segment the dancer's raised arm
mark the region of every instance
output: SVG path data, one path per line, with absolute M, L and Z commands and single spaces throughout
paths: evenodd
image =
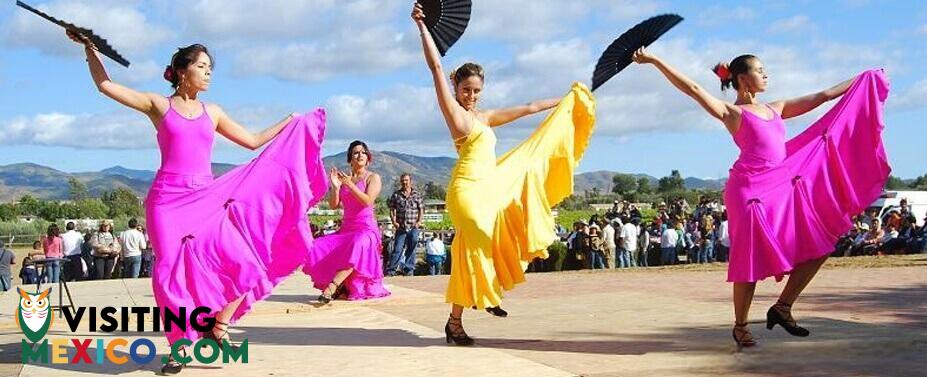
M 99 92 L 126 106 L 151 116 L 158 116 L 156 109 L 155 111 L 154 101 L 163 100 L 163 97 L 153 93 L 140 92 L 116 83 L 109 78 L 102 61 L 96 51 L 91 41 L 85 36 L 69 31 L 65 32 L 69 38 L 75 42 L 83 45 L 85 50 L 86 58 L 92 78 Z
M 802 115 L 816 108 L 824 103 L 834 99 L 843 95 L 854 82 L 855 78 L 851 78 L 832 87 L 822 91 L 795 98 L 773 102 L 769 105 L 780 113 L 782 118 L 786 119 Z
M 653 64 L 674 86 L 685 94 L 693 99 L 701 106 L 712 116 L 722 121 L 733 134 L 739 125 L 740 110 L 733 104 L 720 100 L 709 93 L 694 81 L 687 77 L 665 62 L 641 48 L 633 56 L 633 60 L 640 64 Z
M 440 61 L 440 55 L 424 22 L 424 14 L 421 5 L 415 2 L 411 16 L 419 30 L 425 59 L 431 72 L 439 106 L 453 138 L 456 139 L 468 135 L 472 126 L 467 112 L 456 100 L 454 95 L 449 86 Z

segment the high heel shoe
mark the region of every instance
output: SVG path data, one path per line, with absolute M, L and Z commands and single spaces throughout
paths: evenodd
M 475 341 L 466 334 L 462 326 L 461 317 L 455 317 L 451 314 L 445 327 L 446 341 L 449 345 L 452 342 L 459 346 L 471 346 Z M 456 331 L 451 329 L 452 323 L 456 327 Z
M 338 294 L 341 288 L 341 284 L 336 284 L 333 280 L 326 288 L 318 298 L 318 301 L 323 304 L 327 304 L 334 300 L 334 299 Z M 329 289 L 334 285 L 334 289 L 329 293 Z
M 495 316 L 505 318 L 509 314 L 505 310 L 498 306 L 494 307 L 489 307 L 485 308 L 486 311 L 491 314 Z
M 732 333 L 733 338 L 739 347 L 752 347 L 756 345 L 756 341 L 753 337 L 751 332 L 747 328 L 747 323 L 735 323 Z
M 172 375 L 180 373 L 182 371 L 186 364 L 174 360 L 173 355 L 170 355 L 168 361 L 162 367 L 160 372 L 164 375 Z M 181 351 L 184 357 L 187 357 L 186 348 L 182 348 Z
M 796 321 L 792 318 L 790 310 L 792 306 L 781 302 L 778 302 L 767 311 L 767 319 L 766 328 L 771 331 L 775 325 L 779 325 L 791 335 L 801 337 L 806 337 L 810 335 L 810 331 L 802 327 L 797 325 Z
M 209 340 L 213 341 L 221 350 L 223 346 L 222 343 L 223 338 L 228 343 L 231 350 L 237 351 L 240 347 L 237 345 L 232 343 L 230 338 L 228 335 L 228 323 L 222 322 L 217 320 L 215 326 L 223 325 L 225 328 L 219 328 L 222 332 L 221 336 L 216 336 L 214 332 L 211 330 L 203 334 L 203 338 Z M 205 343 L 202 347 L 206 347 Z

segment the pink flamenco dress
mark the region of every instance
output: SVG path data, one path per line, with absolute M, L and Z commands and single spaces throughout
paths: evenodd
M 313 249 L 308 256 L 302 271 L 311 277 L 315 288 L 323 290 L 332 282 L 337 272 L 350 268 L 355 269 L 342 284 L 347 300 L 362 300 L 389 296 L 390 292 L 383 286 L 383 272 L 381 252 L 382 243 L 381 234 L 375 216 L 374 206 L 365 204 L 356 198 L 346 186 L 342 185 L 339 193 L 344 210 L 342 225 L 338 232 L 316 239 Z M 358 190 L 366 191 L 366 176 L 357 183 Z
M 152 286 L 157 306 L 177 313 L 184 308 L 187 316 L 196 306 L 210 307 L 212 316 L 240 296 L 244 298 L 230 320 L 234 323 L 250 310 L 254 303 L 269 296 L 273 288 L 302 264 L 313 243 L 306 213 L 326 192 L 328 181 L 320 155 L 325 129 L 325 112 L 321 108 L 297 117 L 285 126 L 256 159 L 217 178 L 211 173 L 211 157 L 215 128 L 204 107 L 203 113 L 195 119 L 184 118 L 171 107 L 158 126 L 157 137 L 162 162 L 145 202 L 148 229 L 153 248 L 157 256 L 153 270 Z M 175 327 L 165 333 L 171 344 L 184 337 L 194 342 L 202 336 L 189 325 L 185 332 Z
M 733 137 L 741 152 L 732 169 L 723 194 L 729 218 L 731 243 L 728 282 L 755 282 L 774 275 L 778 281 L 800 264 L 826 256 L 832 252 L 839 237 L 852 227 L 851 217 L 862 211 L 879 196 L 891 170 L 881 138 L 883 106 L 889 91 L 889 84 L 882 70 L 870 70 L 860 74 L 838 103 L 820 119 L 796 137 L 786 141 L 785 125 L 780 115 L 771 110 L 773 117 L 768 120 L 748 111 L 743 111 L 741 126 Z

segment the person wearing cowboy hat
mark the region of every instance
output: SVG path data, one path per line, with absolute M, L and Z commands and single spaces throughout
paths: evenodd
M 602 233 L 604 240 L 604 258 L 605 268 L 610 269 L 615 269 L 615 264 L 613 263 L 615 256 L 616 246 L 615 238 L 616 230 L 620 228 L 620 220 L 616 217 L 607 222 L 603 229 Z
M 327 235 L 332 234 L 336 232 L 335 226 L 335 222 L 332 220 L 327 220 L 323 225 L 323 229 L 322 231 L 323 235 Z

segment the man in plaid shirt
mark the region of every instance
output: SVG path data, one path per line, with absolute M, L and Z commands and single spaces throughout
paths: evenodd
M 422 195 L 412 186 L 412 179 L 410 173 L 404 173 L 400 178 L 401 188 L 393 193 L 388 200 L 391 220 L 395 230 L 394 245 L 386 271 L 387 276 L 393 276 L 397 274 L 404 274 L 411 277 L 414 273 L 416 259 L 415 248 L 419 239 L 419 229 L 423 219 L 424 209 Z

